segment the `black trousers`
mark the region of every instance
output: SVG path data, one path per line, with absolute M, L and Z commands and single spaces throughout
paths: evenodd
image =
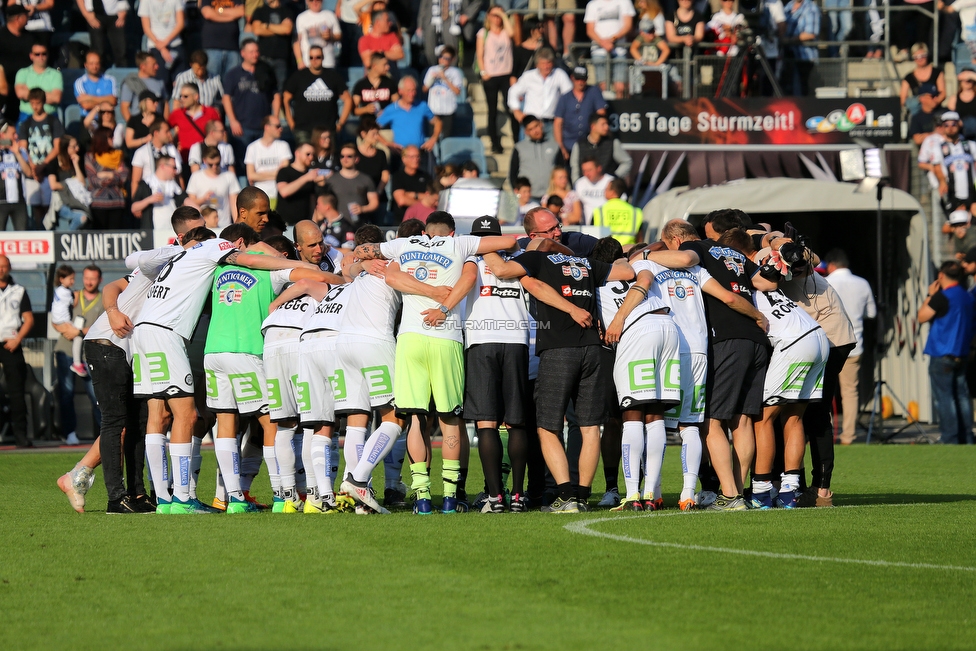
M 501 141 L 500 128 L 498 124 L 498 98 L 500 94 L 502 102 L 507 107 L 507 96 L 510 85 L 510 75 L 503 75 L 486 79 L 481 82 L 485 93 L 488 111 L 488 133 L 493 146 L 500 146 Z M 510 116 L 512 127 L 513 138 L 517 140 L 519 126 L 514 117 Z M 510 115 L 510 111 L 506 108 L 505 112 Z
M 803 421 L 805 433 L 810 445 L 812 467 L 812 486 L 819 488 L 829 488 L 834 464 L 832 408 L 833 397 L 837 392 L 839 374 L 855 344 L 850 344 L 843 346 L 830 348 L 823 379 L 823 399 L 818 402 L 810 402 L 804 414 Z
M 145 494 L 142 480 L 144 461 L 137 454 L 138 448 L 144 450 L 144 432 L 140 425 L 140 403 L 133 395 L 132 371 L 124 351 L 113 345 L 85 341 L 84 346 L 85 356 L 89 367 L 92 385 L 102 417 L 100 436 L 100 448 L 104 478 L 109 500 L 119 500 L 127 493 L 122 478 L 123 448 L 122 433 L 125 429 L 125 463 L 129 476 L 129 493 L 135 495 Z
M 0 231 L 6 230 L 8 220 L 12 220 L 13 224 L 13 229 L 17 231 L 23 231 L 27 230 L 28 217 L 26 204 L 23 201 L 15 203 L 8 203 L 0 202 Z
M 27 429 L 27 410 L 25 396 L 25 386 L 27 367 L 22 348 L 18 347 L 14 352 L 10 352 L 0 344 L 0 364 L 3 370 L 10 407 L 10 413 L 11 423 L 17 445 L 23 447 L 29 445 Z
M 101 15 L 95 14 L 100 26 L 96 28 L 88 27 L 92 51 L 99 53 L 103 62 L 102 66 L 105 70 L 113 64 L 117 67 L 127 67 L 125 31 L 123 27 L 116 27 L 117 16 Z M 110 46 L 112 51 L 111 57 L 106 57 L 106 40 Z

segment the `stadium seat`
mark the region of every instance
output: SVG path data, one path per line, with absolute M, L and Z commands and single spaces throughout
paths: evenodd
M 106 70 L 105 74 L 111 76 L 116 79 L 119 93 L 121 98 L 121 87 L 123 82 L 130 74 L 134 74 L 138 72 L 138 68 L 120 68 L 113 66 Z M 121 104 L 121 99 L 119 101 Z
M 469 104 L 465 103 L 459 103 L 454 115 L 451 133 L 446 135 L 450 138 L 469 138 L 475 136 L 475 132 L 473 110 Z
M 487 167 L 483 144 L 478 137 L 449 137 L 440 141 L 438 160 L 440 164 L 450 163 L 458 165 L 470 160 L 475 162 L 483 173 L 486 173 Z
M 352 86 L 365 76 L 365 68 L 361 67 L 351 67 L 347 69 L 347 81 L 351 93 Z
M 81 105 L 74 103 L 64 107 L 64 112 L 63 125 L 66 132 L 73 136 L 77 137 L 82 125 Z
M 47 312 L 49 307 L 47 270 L 15 270 L 10 273 L 18 284 L 22 285 L 26 290 L 31 302 L 32 308 L 38 312 Z

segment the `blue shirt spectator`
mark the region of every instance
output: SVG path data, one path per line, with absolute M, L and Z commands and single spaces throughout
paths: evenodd
M 402 78 L 398 86 L 400 97 L 398 101 L 387 106 L 376 119 L 379 126 L 392 128 L 394 143 L 400 147 L 415 146 L 427 151 L 431 150 L 439 137 L 441 129 L 441 123 L 424 100 L 414 104 L 417 93 L 417 81 L 412 77 L 407 76 Z M 425 136 L 425 124 L 428 120 L 432 125 L 432 135 L 428 140 Z
M 118 87 L 116 79 L 111 76 L 103 75 L 101 69 L 101 57 L 97 52 L 89 51 L 86 56 L 84 65 L 86 73 L 76 80 L 73 88 L 75 97 L 82 110 L 82 116 L 86 116 L 89 112 L 102 103 L 108 103 L 114 107 L 118 101 Z
M 801 39 L 801 34 L 814 34 L 814 40 L 819 39 L 820 29 L 820 12 L 813 0 L 796 0 L 787 7 L 785 39 L 797 41 Z M 802 45 L 794 45 L 794 55 L 797 60 L 804 61 L 818 61 L 818 47 Z
M 565 159 L 568 160 L 574 144 L 589 132 L 589 119 L 592 114 L 598 112 L 606 112 L 608 106 L 598 86 L 587 86 L 586 67 L 579 67 L 573 70 L 573 89 L 559 98 L 554 115 L 554 137 L 562 152 Z

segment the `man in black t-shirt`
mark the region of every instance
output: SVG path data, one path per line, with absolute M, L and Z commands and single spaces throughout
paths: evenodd
M 710 332 L 710 365 L 706 387 L 706 413 L 709 420 L 707 443 L 710 461 L 720 480 L 722 493 L 709 508 L 715 510 L 743 510 L 747 508 L 742 493 L 745 474 L 749 472 L 755 452 L 753 419 L 761 418 L 765 372 L 769 357 L 769 344 L 765 333 L 754 320 L 734 310 L 706 293 L 705 302 Z M 748 223 L 748 217 L 739 210 L 718 210 L 708 214 L 703 222 L 708 239 L 699 241 L 693 228 L 685 222 L 665 225 L 664 232 L 678 231 L 678 237 L 664 239 L 670 248 L 680 242 L 680 249 L 650 253 L 647 259 L 672 268 L 684 268 L 699 264 L 726 289 L 751 301 L 753 290 L 774 291 L 777 284 L 758 275 L 759 268 L 740 252 L 718 244 L 717 239 L 725 231 Z M 735 474 L 726 433 L 727 429 L 733 429 L 733 438 L 740 474 Z
M 278 82 L 278 92 L 282 92 L 289 72 L 289 62 L 291 58 L 291 35 L 294 28 L 294 13 L 290 8 L 282 4 L 281 0 L 265 0 L 264 4 L 255 9 L 251 18 L 251 31 L 257 37 L 262 60 L 272 67 Z
M 355 107 L 355 115 L 359 116 L 369 114 L 376 116 L 391 103 L 399 99 L 397 86 L 389 75 L 390 68 L 388 60 L 384 54 L 379 52 L 371 54 L 371 61 L 366 75 L 353 86 L 352 95 Z
M 600 427 L 607 418 L 605 386 L 610 380 L 610 370 L 601 364 L 601 338 L 596 326 L 596 289 L 609 281 L 634 279 L 634 271 L 625 260 L 612 265 L 575 256 L 556 242 L 539 239 L 539 243 L 548 242 L 548 252 L 533 249 L 505 262 L 496 254 L 485 254 L 484 259 L 494 275 L 500 279 L 523 278 L 523 287 L 537 299 L 538 322 L 536 352 L 540 359 L 536 388 L 537 426 L 544 458 L 557 485 L 558 498 L 543 511 L 573 513 L 585 509 L 600 456 Z M 583 439 L 579 462 L 579 486 L 572 486 L 567 458 L 561 439 L 564 417 L 570 400 L 574 401 L 575 409 Z
M 394 173 L 391 178 L 391 188 L 393 196 L 393 211 L 396 223 L 401 222 L 407 209 L 419 200 L 419 195 L 425 192 L 430 178 L 427 173 L 419 168 L 420 160 L 420 150 L 415 146 L 404 147 L 401 157 L 403 165 L 402 169 Z
M 276 179 L 276 185 L 278 194 L 276 210 L 288 225 L 292 225 L 311 217 L 316 192 L 324 185 L 326 178 L 322 169 L 314 169 L 310 167 L 314 153 L 312 145 L 305 143 L 296 148 L 293 164 L 279 169 Z
M 320 46 L 314 45 L 309 49 L 309 66 L 292 74 L 285 84 L 283 97 L 286 119 L 298 143 L 310 142 L 312 130 L 316 128 L 322 129 L 335 133 L 343 128 L 352 110 L 352 100 L 344 80 L 334 69 L 323 68 L 323 51 Z M 338 101 L 343 100 L 343 114 L 338 116 Z

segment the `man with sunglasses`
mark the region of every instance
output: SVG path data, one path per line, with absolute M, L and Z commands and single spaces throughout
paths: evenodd
M 31 49 L 31 65 L 17 71 L 14 88 L 17 97 L 20 101 L 20 122 L 28 119 L 33 112 L 28 99 L 28 94 L 31 89 L 40 88 L 45 92 L 45 98 L 44 111 L 49 114 L 53 114 L 61 100 L 63 87 L 63 79 L 61 73 L 56 69 L 48 67 L 48 50 L 44 45 L 36 44 Z
M 293 73 L 285 84 L 283 98 L 286 119 L 298 143 L 310 142 L 312 130 L 318 128 L 334 133 L 342 129 L 348 119 L 353 107 L 353 103 L 344 79 L 332 68 L 323 66 L 324 49 L 320 46 L 314 45 L 309 48 L 308 57 L 308 66 Z M 340 98 L 344 104 L 341 118 L 338 113 L 338 105 Z
M 293 45 L 297 65 L 300 70 L 311 66 L 311 48 L 315 46 L 322 48 L 323 59 L 320 65 L 326 68 L 334 68 L 336 64 L 334 43 L 341 41 L 342 37 L 341 28 L 337 17 L 332 11 L 323 8 L 323 0 L 306 0 L 307 10 L 298 15 L 295 22 L 296 38 Z
M 206 136 L 206 127 L 211 121 L 220 120 L 219 113 L 212 107 L 202 105 L 199 100 L 200 96 L 198 85 L 191 83 L 186 83 L 180 88 L 178 97 L 180 108 L 172 112 L 169 118 L 169 124 L 173 127 L 178 142 L 179 150 L 184 162 L 188 161 L 190 148 L 194 145 L 203 141 Z
M 276 182 L 279 169 L 287 167 L 292 159 L 292 151 L 288 144 L 281 139 L 282 125 L 280 119 L 277 115 L 267 115 L 263 121 L 263 136 L 250 143 L 247 147 L 244 160 L 248 182 L 264 191 L 272 202 L 272 208 L 278 197 Z

